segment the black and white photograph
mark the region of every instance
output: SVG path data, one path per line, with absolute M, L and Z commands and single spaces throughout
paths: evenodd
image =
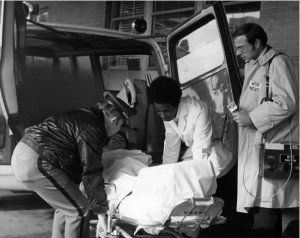
M 299 1 L 261 1 L 149 0 L 119 1 L 115 0 L 69 1 L 30 1 L 0 0 L 0 238 L 263 238 L 299 238 Z

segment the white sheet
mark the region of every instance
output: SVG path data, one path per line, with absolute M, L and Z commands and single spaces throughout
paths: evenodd
M 119 212 L 130 218 L 145 222 L 147 221 L 163 223 L 168 217 L 173 208 L 179 203 L 185 199 L 194 197 L 198 198 L 209 197 L 215 193 L 217 187 L 216 180 L 211 164 L 207 159 L 202 161 L 189 161 L 173 164 L 169 164 L 152 167 L 144 168 L 140 170 L 139 174 L 133 184 L 132 194 L 122 201 L 119 207 Z
M 103 176 L 106 182 L 115 184 L 117 189 L 117 195 L 116 199 L 119 200 L 125 196 L 132 191 L 133 187 L 133 183 L 136 179 L 136 177 L 141 169 L 149 166 L 152 162 L 151 156 L 146 154 L 139 150 L 129 150 L 120 149 L 116 150 L 110 151 L 105 151 L 102 156 L 102 161 L 104 169 Z
M 183 200 L 192 197 L 209 197 L 215 193 L 217 187 L 215 174 L 211 162 L 207 160 L 199 161 L 187 161 L 185 162 L 148 167 L 151 161 L 151 157 L 139 151 L 118 150 L 109 152 L 103 156 L 104 172 L 104 177 L 107 182 L 114 183 L 117 187 L 117 198 L 120 200 L 132 190 L 132 194 L 123 199 L 119 206 L 119 212 L 125 216 L 139 221 L 164 222 L 174 207 Z

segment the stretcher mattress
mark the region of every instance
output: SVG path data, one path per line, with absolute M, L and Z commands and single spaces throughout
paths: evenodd
M 109 152 L 103 156 L 104 172 L 104 177 L 107 182 L 115 184 L 117 193 L 115 202 L 118 206 L 119 213 L 127 217 L 143 222 L 149 221 L 163 223 L 168 217 L 173 208 L 179 203 L 186 199 L 193 198 L 200 198 L 209 197 L 215 193 L 217 187 L 216 178 L 211 162 L 209 160 L 193 161 L 194 160 L 178 163 L 154 166 L 149 167 L 152 158 L 148 155 L 144 154 L 140 151 L 118 150 Z

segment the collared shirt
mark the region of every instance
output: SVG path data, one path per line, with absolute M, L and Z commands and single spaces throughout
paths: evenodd
M 210 151 L 212 131 L 211 120 L 207 106 L 203 101 L 190 97 L 183 97 L 180 101 L 176 117 L 173 120 L 164 122 L 165 128 L 166 129 L 165 138 L 163 158 L 163 163 L 173 163 L 178 161 L 179 153 L 181 145 L 181 140 L 185 143 L 187 147 L 190 147 L 193 155 L 193 159 L 198 159 L 207 158 L 207 151 Z
M 266 52 L 268 47 L 266 46 L 257 59 L 258 61 Z
M 267 45 L 256 59 L 251 59 L 249 62 L 249 63 L 255 65 L 253 64 L 259 63 L 263 56 L 267 51 L 268 46 Z

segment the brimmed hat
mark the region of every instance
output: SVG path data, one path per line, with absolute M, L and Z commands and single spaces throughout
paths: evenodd
M 104 99 L 111 103 L 113 105 L 114 105 L 117 110 L 120 114 L 124 116 L 128 119 L 129 116 L 134 115 L 137 113 L 136 109 L 134 108 L 129 107 L 124 101 L 119 98 L 118 98 L 111 93 L 107 91 L 105 92 L 104 93 Z
M 136 95 L 134 87 L 132 83 L 128 78 L 123 84 L 123 86 L 120 92 L 115 96 L 111 93 L 107 91 L 103 94 L 105 100 L 106 100 L 113 105 L 114 105 L 118 112 L 127 119 L 131 116 L 136 114 L 138 112 L 137 111 L 134 104 L 135 104 L 135 95 Z

